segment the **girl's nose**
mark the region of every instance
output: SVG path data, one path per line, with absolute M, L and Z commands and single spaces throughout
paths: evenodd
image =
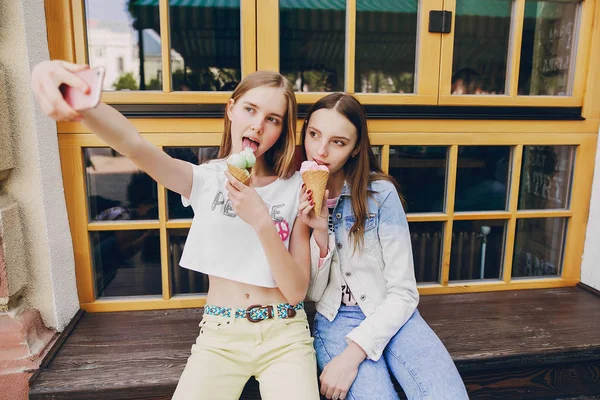
M 325 145 L 320 145 L 318 149 L 317 154 L 321 157 L 326 157 L 328 153 L 327 152 L 327 146 Z
M 254 121 L 251 126 L 251 129 L 255 132 L 259 134 L 262 134 L 263 130 L 263 125 L 262 121 Z

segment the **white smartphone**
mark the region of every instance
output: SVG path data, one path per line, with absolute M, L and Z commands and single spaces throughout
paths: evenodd
M 102 92 L 102 85 L 105 72 L 103 67 L 95 67 L 76 72 L 74 73 L 89 86 L 90 91 L 87 95 L 79 89 L 63 84 L 60 89 L 64 99 L 74 110 L 78 111 L 90 109 L 95 107 L 99 104 Z

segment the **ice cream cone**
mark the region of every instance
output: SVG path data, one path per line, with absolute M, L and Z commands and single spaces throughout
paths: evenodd
M 325 194 L 329 173 L 329 171 L 323 170 L 309 170 L 302 173 L 302 179 L 305 184 L 307 192 L 308 190 L 312 190 L 312 196 L 315 204 L 314 206 L 314 210 L 317 216 L 321 218 L 321 212 Z
M 237 167 L 230 164 L 227 164 L 228 169 L 229 171 L 234 177 L 245 185 L 248 185 L 250 182 L 251 176 L 249 172 L 245 169 L 241 169 Z

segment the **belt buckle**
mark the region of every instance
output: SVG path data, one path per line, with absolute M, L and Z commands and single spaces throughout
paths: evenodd
M 273 308 L 271 305 L 264 307 L 261 305 L 251 305 L 253 306 L 249 306 L 246 310 L 246 316 L 247 320 L 253 323 L 256 323 L 261 321 L 265 319 L 273 318 Z M 255 310 L 259 311 L 263 309 L 266 310 L 267 314 L 266 318 L 256 318 L 252 317 L 251 312 Z

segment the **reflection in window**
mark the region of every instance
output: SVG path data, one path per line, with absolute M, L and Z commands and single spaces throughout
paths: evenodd
M 86 186 L 90 221 L 148 220 L 158 218 L 157 194 L 157 186 L 155 181 L 148 175 L 144 173 L 129 159 L 109 148 L 83 148 L 86 176 Z
M 344 86 L 346 1 L 327 2 L 321 1 L 300 2 L 293 0 L 280 0 L 280 70 L 291 82 L 297 92 L 323 92 L 342 91 Z
M 229 1 L 193 2 L 171 1 L 169 7 L 172 83 L 173 91 L 233 91 L 241 79 L 241 27 L 240 0 L 227 0 Z
M 525 4 L 525 14 L 520 62 L 518 95 L 544 95 L 563 96 L 572 94 L 572 84 L 575 66 L 576 44 L 576 37 L 579 19 L 578 14 L 580 1 L 543 1 L 527 0 Z
M 458 156 L 456 190 L 455 201 L 455 211 L 469 211 L 506 210 L 509 165 L 510 161 L 510 148 L 506 146 L 459 146 Z
M 115 231 L 90 232 L 90 241 L 92 249 L 92 256 L 96 289 L 96 297 L 151 295 L 160 295 L 162 291 L 161 282 L 160 249 L 159 231 L 155 230 L 121 230 Z
M 439 146 L 390 146 L 389 173 L 396 179 L 400 186 L 400 192 L 406 201 L 406 213 L 433 212 L 443 212 L 447 161 L 447 147 Z
M 508 49 L 510 34 L 512 0 L 456 0 L 456 13 L 454 33 L 454 49 L 452 86 L 451 93 L 456 95 L 473 94 L 505 94 Z
M 440 279 L 440 269 L 442 254 L 443 232 L 443 222 L 433 222 L 417 223 L 411 222 L 409 225 L 414 262 L 415 276 L 418 283 L 439 283 Z
M 207 275 L 181 267 L 179 264 L 183 250 L 189 231 L 189 229 L 173 229 L 169 231 L 169 267 L 171 270 L 172 282 L 172 286 L 171 290 L 174 295 L 180 294 L 199 293 L 208 293 L 209 280 Z
M 560 276 L 562 268 L 567 223 L 565 218 L 540 218 L 538 219 L 519 219 L 517 223 L 515 241 L 515 249 L 512 270 L 512 277 Z
M 371 148 L 373 152 L 377 162 L 377 164 L 380 168 L 382 167 L 381 162 L 381 146 L 376 146 L 372 145 Z
M 554 209 L 567 208 L 570 194 L 575 154 L 575 146 L 524 146 L 520 184 L 518 209 Z
M 453 222 L 452 243 L 449 280 L 501 279 L 501 275 L 504 246 L 505 230 L 505 220 L 491 220 L 461 221 Z
M 171 157 L 186 161 L 196 165 L 204 164 L 211 160 L 216 159 L 218 155 L 219 147 L 168 147 L 163 149 Z M 193 212 L 192 207 L 184 207 L 182 203 L 180 194 L 169 190 L 167 190 L 167 196 L 168 218 L 170 219 L 193 218 L 194 213 Z
M 162 61 L 158 5 L 145 7 L 137 6 L 138 3 L 148 3 L 138 0 L 85 0 L 86 23 L 89 64 L 92 67 L 102 66 L 105 70 L 104 90 L 158 90 L 162 89 L 161 79 L 157 72 L 161 67 Z M 147 21 L 156 21 L 156 24 L 148 24 Z
M 373 0 L 357 0 L 356 25 L 356 69 L 355 92 L 380 93 L 413 93 L 416 53 L 417 18 L 418 0 L 401 1 Z

